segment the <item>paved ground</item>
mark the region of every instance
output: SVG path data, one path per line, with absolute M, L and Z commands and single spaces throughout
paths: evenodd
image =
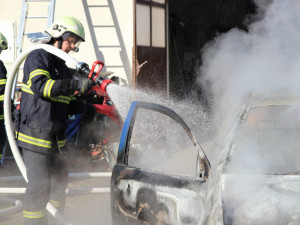
M 67 196 L 66 209 L 65 213 L 66 217 L 72 224 L 77 225 L 111 225 L 110 200 L 110 196 L 107 192 L 106 194 L 71 194 Z M 88 179 L 73 181 L 70 182 L 69 187 L 109 187 L 110 178 L 91 178 L 93 179 Z M 0 218 L 0 225 L 22 225 L 22 212 L 18 212 L 11 215 L 3 217 L 2 215 Z M 7 163 L 2 167 L 0 169 L 0 177 L 7 176 L 16 176 L 21 175 L 13 160 L 9 163 Z M 25 181 L 20 180 L 18 181 L 0 182 L 0 187 L 25 187 Z M 0 194 L 0 200 L 2 196 L 11 197 L 18 199 L 23 200 L 23 194 Z M 0 210 L 14 206 L 11 205 L 0 203 Z

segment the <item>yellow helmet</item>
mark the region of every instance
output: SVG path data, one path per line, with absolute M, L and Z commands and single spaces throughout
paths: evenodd
M 2 49 L 3 50 L 6 50 L 8 47 L 8 45 L 6 37 L 0 32 L 0 53 Z
M 46 29 L 46 32 L 52 36 L 52 37 L 57 38 L 61 37 L 64 33 L 69 32 L 70 32 L 76 35 L 82 39 L 82 41 L 85 41 L 85 34 L 84 29 L 80 21 L 74 17 L 69 16 L 65 16 L 57 19 L 50 27 Z

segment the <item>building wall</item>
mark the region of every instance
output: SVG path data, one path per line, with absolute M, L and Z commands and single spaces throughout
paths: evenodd
M 73 16 L 79 19 L 85 28 L 86 36 L 86 41 L 80 45 L 80 51 L 77 53 L 69 53 L 74 57 L 80 61 L 85 62 L 91 66 L 94 61 L 99 60 L 103 61 L 105 64 L 103 71 L 112 71 L 118 76 L 124 79 L 124 81 L 130 84 L 132 79 L 132 59 L 133 37 L 133 0 L 56 0 L 54 19 L 61 16 Z M 17 54 L 17 45 L 16 43 L 19 30 L 22 7 L 22 0 L 1 0 L 0 27 L 0 32 L 4 33 L 8 38 L 10 49 L 1 53 L 0 58 L 5 64 L 9 73 L 13 60 Z M 39 32 L 45 30 L 47 24 L 45 19 L 27 19 L 27 24 L 24 32 Z M 47 15 L 47 7 L 48 3 L 32 3 L 29 3 L 29 11 L 28 15 Z M 22 49 L 26 49 L 31 44 L 25 36 Z

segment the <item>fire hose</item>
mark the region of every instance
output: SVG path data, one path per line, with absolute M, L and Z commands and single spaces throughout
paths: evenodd
M 0 200 L 0 202 L 4 203 L 13 204 L 14 204 L 14 206 L 9 208 L 7 208 L 0 210 L 0 218 L 2 218 L 6 215 L 12 214 L 19 211 L 20 210 L 21 210 L 23 205 L 21 201 L 17 199 L 6 197 L 1 197 Z
M 30 52 L 37 49 L 43 49 L 50 53 L 55 55 L 59 57 L 70 64 L 70 67 L 77 70 L 80 74 L 85 75 L 90 79 L 101 86 L 101 88 L 105 89 L 107 84 L 111 82 L 104 79 L 98 74 L 103 67 L 103 63 L 99 61 L 95 62 L 91 70 L 89 70 L 88 65 L 85 63 L 80 62 L 76 59 L 61 50 L 50 45 L 44 44 L 36 44 L 23 51 L 17 58 L 12 66 L 11 71 L 7 79 L 5 92 L 4 99 L 4 114 L 6 130 L 9 143 L 15 160 L 20 171 L 26 182 L 28 182 L 25 165 L 20 153 L 15 139 L 14 130 L 11 113 L 11 95 L 15 81 L 15 77 L 20 66 Z M 58 211 L 51 203 L 47 203 L 47 209 L 51 215 L 57 219 L 61 224 L 71 225 L 71 223 L 67 221 L 63 214 Z M 96 65 L 99 65 L 97 72 L 94 71 Z

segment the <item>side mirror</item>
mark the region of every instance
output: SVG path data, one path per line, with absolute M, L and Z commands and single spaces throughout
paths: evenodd
M 210 164 L 206 157 L 201 157 L 199 153 L 197 154 L 196 167 L 196 175 L 197 179 L 200 179 L 204 181 L 207 181 L 208 177 L 209 179 L 210 171 Z

